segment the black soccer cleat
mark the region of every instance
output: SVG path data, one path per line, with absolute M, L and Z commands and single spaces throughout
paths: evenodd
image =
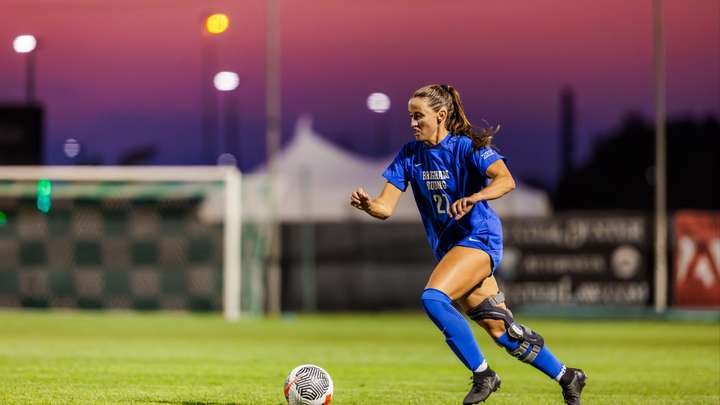
M 564 400 L 567 405 L 581 405 L 580 396 L 585 384 L 587 377 L 583 371 L 579 369 L 568 368 L 560 380 L 560 384 L 562 388 Z
M 480 402 L 484 402 L 490 395 L 500 387 L 501 382 L 498 375 L 488 367 L 485 371 L 473 373 L 472 382 L 472 388 L 463 401 L 463 405 L 467 405 L 476 404 Z

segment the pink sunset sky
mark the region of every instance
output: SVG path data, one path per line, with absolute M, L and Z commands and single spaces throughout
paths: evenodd
M 279 1 L 281 22 L 283 135 L 286 142 L 293 136 L 293 126 L 300 114 L 312 114 L 317 131 L 331 141 L 360 155 L 377 158 L 390 156 L 410 138 L 406 110 L 407 96 L 427 83 L 450 83 L 460 90 L 471 120 L 503 124 L 497 143 L 520 176 L 534 175 L 552 181 L 558 176 L 559 90 L 570 85 L 576 95 L 577 160 L 584 159 L 597 135 L 616 126 L 627 111 L 639 112 L 652 119 L 654 108 L 653 46 L 653 1 L 614 0 L 456 1 Z M 24 58 L 14 53 L 11 44 L 15 35 L 31 33 L 38 37 L 37 64 L 38 98 L 46 108 L 45 159 L 48 164 L 73 164 L 61 151 L 66 138 L 76 138 L 86 152 L 111 165 L 124 150 L 147 144 L 160 145 L 154 164 L 212 164 L 223 142 L 202 132 L 203 91 L 218 98 L 219 107 L 234 106 L 238 127 L 237 138 L 230 143 L 242 169 L 250 170 L 262 162 L 264 149 L 265 67 L 265 1 L 89 0 L 0 0 L 0 103 L 24 101 Z M 667 52 L 667 103 L 669 115 L 720 116 L 720 3 L 716 0 L 666 0 L 664 17 Z M 237 71 L 241 80 L 232 105 L 227 94 L 215 95 L 203 69 Z M 225 12 L 231 19 L 230 31 L 212 38 L 202 34 L 202 19 L 212 12 Z M 379 91 L 390 95 L 391 109 L 383 114 L 373 113 L 364 105 L 368 94 Z M 202 56 L 211 47 L 219 52 L 215 61 Z

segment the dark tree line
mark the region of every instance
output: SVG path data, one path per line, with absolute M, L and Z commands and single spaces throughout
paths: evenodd
M 654 123 L 636 115 L 628 115 L 619 127 L 605 134 L 595 146 L 590 159 L 571 173 L 564 173 L 553 197 L 556 210 L 591 209 L 609 209 L 652 210 L 654 205 L 654 186 L 655 136 Z M 669 210 L 688 208 L 697 209 L 720 209 L 720 124 L 717 118 L 709 117 L 704 119 L 683 118 L 670 120 L 667 126 L 667 193 Z

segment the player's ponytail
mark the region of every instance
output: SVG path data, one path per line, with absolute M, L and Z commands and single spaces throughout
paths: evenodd
M 500 126 L 492 127 L 488 125 L 482 128 L 475 128 L 469 121 L 465 113 L 458 90 L 449 85 L 436 85 L 424 86 L 414 92 L 413 97 L 426 98 L 429 106 L 435 111 L 439 111 L 442 107 L 446 107 L 448 114 L 446 121 L 446 127 L 451 134 L 468 136 L 472 141 L 473 147 L 477 149 L 486 146 L 492 146 L 492 141 L 494 136 L 499 130 Z
M 499 126 L 494 127 L 486 126 L 478 129 L 477 132 L 466 116 L 459 93 L 455 88 L 449 85 L 441 85 L 442 88 L 448 92 L 452 101 L 452 109 L 449 109 L 449 114 L 446 125 L 448 130 L 454 134 L 467 136 L 471 138 L 474 148 L 478 149 L 482 147 L 491 146 L 494 135 L 499 131 Z

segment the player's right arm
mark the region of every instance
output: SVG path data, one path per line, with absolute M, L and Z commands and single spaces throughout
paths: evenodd
M 393 213 L 402 194 L 402 191 L 390 182 L 386 182 L 382 191 L 378 197 L 374 199 L 361 187 L 352 193 L 351 198 L 351 205 L 356 208 L 361 210 L 378 219 L 384 220 L 390 217 Z

